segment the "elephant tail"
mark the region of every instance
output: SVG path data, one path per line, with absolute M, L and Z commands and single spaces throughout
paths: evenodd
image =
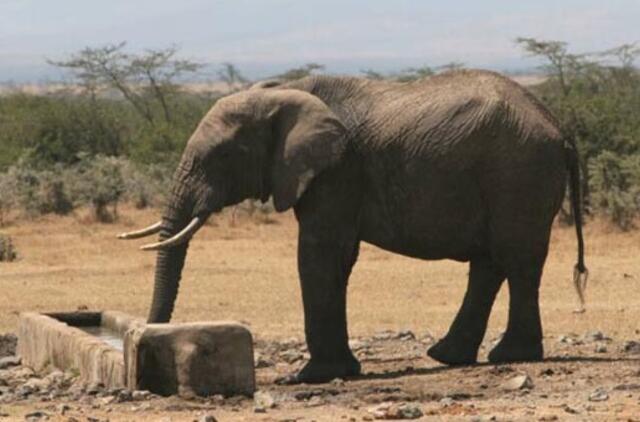
M 589 272 L 585 265 L 584 253 L 583 222 L 580 170 L 578 154 L 575 142 L 571 137 L 565 142 L 565 149 L 567 157 L 567 164 L 569 173 L 570 197 L 576 232 L 578 251 L 577 262 L 574 267 L 573 283 L 581 306 L 575 311 L 581 313 L 585 311 L 585 293 Z

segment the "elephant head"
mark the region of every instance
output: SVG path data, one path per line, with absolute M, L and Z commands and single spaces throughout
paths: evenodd
M 160 233 L 160 242 L 141 247 L 146 250 L 158 250 L 153 297 L 148 322 L 166 322 L 170 320 L 187 251 L 189 241 L 210 215 L 250 197 L 266 201 L 271 195 L 277 212 L 287 210 L 296 204 L 316 175 L 339 160 L 345 149 L 345 128 L 322 100 L 306 92 L 290 89 L 252 89 L 228 96 L 218 101 L 203 119 L 189 140 L 173 179 L 173 187 L 161 221 L 143 230 L 122 234 L 120 238 L 130 239 Z

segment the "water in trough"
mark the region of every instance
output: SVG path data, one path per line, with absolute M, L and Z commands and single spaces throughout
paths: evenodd
M 81 327 L 76 327 L 98 338 L 112 347 L 119 351 L 123 351 L 123 338 L 115 331 L 103 326 L 85 326 Z

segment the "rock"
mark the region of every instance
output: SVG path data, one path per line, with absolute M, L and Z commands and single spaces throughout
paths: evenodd
M 120 390 L 116 395 L 118 404 L 119 403 L 133 401 L 133 395 L 131 391 L 124 389 Z
M 49 415 L 45 412 L 37 410 L 37 411 L 32 412 L 25 415 L 25 420 L 28 421 L 38 421 L 47 420 L 49 419 Z
M 578 414 L 579 412 L 575 409 L 566 404 L 560 407 L 567 413 L 572 414 Z
M 126 387 L 133 390 L 149 390 L 156 394 L 168 396 L 176 394 L 185 395 L 190 392 L 199 396 L 209 396 L 214 394 L 235 395 L 252 395 L 255 390 L 255 376 L 252 335 L 246 327 L 238 323 L 225 321 L 199 322 L 176 324 L 150 324 L 130 329 L 126 332 L 124 341 L 125 355 L 137 357 L 128 360 L 126 371 Z
M 606 390 L 602 388 L 598 388 L 593 392 L 589 395 L 588 400 L 592 402 L 599 402 L 606 401 L 609 399 L 609 395 Z
M 376 340 L 380 341 L 385 340 L 389 340 L 393 338 L 394 336 L 394 332 L 389 330 L 386 330 L 377 332 L 373 335 L 373 339 Z
M 608 351 L 606 345 L 602 344 L 596 344 L 594 351 L 596 353 L 607 353 Z
M 21 380 L 25 381 L 29 378 L 33 377 L 35 374 L 33 370 L 31 368 L 22 366 L 24 367 L 19 367 L 11 370 L 10 377 L 11 379 L 16 380 Z
M 51 386 L 51 381 L 46 379 L 47 378 L 42 379 L 36 378 L 31 378 L 22 386 L 30 388 L 33 392 L 44 391 L 48 390 Z
M 331 385 L 335 387 L 339 387 L 344 386 L 345 382 L 342 378 L 334 378 L 330 383 Z
M 267 409 L 271 409 L 276 407 L 276 402 L 272 394 L 266 391 L 257 391 L 254 395 L 254 411 L 257 413 L 265 413 Z
M 584 341 L 587 342 L 608 342 L 612 341 L 612 339 L 604 334 L 600 331 L 590 331 L 592 332 L 587 332 L 584 336 Z
M 117 402 L 117 397 L 115 396 L 104 396 L 106 397 L 101 397 L 98 401 L 99 404 L 105 406 L 110 405 Z
M 396 334 L 395 339 L 397 339 L 403 341 L 415 340 L 416 338 L 415 334 L 410 330 L 404 330 Z
M 0 357 L 14 356 L 16 354 L 17 340 L 17 336 L 11 332 L 6 334 L 0 335 Z
M 419 337 L 419 341 L 425 344 L 429 344 L 428 345 L 435 343 L 436 341 L 435 337 L 430 333 L 428 332 Z
M 68 381 L 69 381 L 69 375 L 71 374 L 65 374 L 65 373 L 61 371 L 56 369 L 57 370 L 54 370 L 44 377 L 51 385 L 59 386 L 63 384 Z
M 96 395 L 102 391 L 104 390 L 105 386 L 101 383 L 93 383 L 88 386 L 87 387 L 85 392 L 89 395 Z
M 370 347 L 370 343 L 365 340 L 361 340 L 353 339 L 349 341 L 349 346 L 352 351 L 357 352 L 359 351 Z
M 0 369 L 6 369 L 10 367 L 17 366 L 21 364 L 21 358 L 17 356 L 8 356 L 0 358 Z
M 560 343 L 568 344 L 569 345 L 580 345 L 584 344 L 582 340 L 578 339 L 576 335 L 574 334 L 569 334 L 567 335 L 563 335 L 559 336 L 557 341 Z
M 628 341 L 626 341 L 623 346 L 623 350 L 625 353 L 636 354 L 640 354 L 640 342 L 632 340 Z
M 308 400 L 305 404 L 305 407 L 316 407 L 321 406 L 326 402 L 319 396 L 313 396 L 312 398 Z
M 272 360 L 266 357 L 259 353 L 256 353 L 255 360 L 254 358 L 254 363 L 256 368 L 264 368 L 273 366 L 274 364 Z
M 217 420 L 213 415 L 209 414 L 201 416 L 198 420 L 197 418 L 197 422 L 217 422 Z
M 423 416 L 423 413 L 420 407 L 414 403 L 400 403 L 384 402 L 379 405 L 369 408 L 368 411 L 375 419 L 392 419 L 396 420 L 401 419 L 417 419 Z
M 304 357 L 302 353 L 296 350 L 288 350 L 280 353 L 279 356 L 281 359 L 290 364 L 292 364 L 299 361 L 303 359 Z
M 141 401 L 148 400 L 152 395 L 149 391 L 145 390 L 136 390 L 131 393 L 131 399 L 134 401 Z
M 65 403 L 58 405 L 56 408 L 57 413 L 58 413 L 63 416 L 70 410 L 71 410 L 71 407 L 67 404 L 63 404 Z
M 503 384 L 503 389 L 510 391 L 521 390 L 526 389 L 530 389 L 534 388 L 534 384 L 532 378 L 525 374 L 521 375 L 518 375 L 510 379 Z
M 447 407 L 453 405 L 454 403 L 454 399 L 450 397 L 446 396 L 448 397 L 443 397 L 443 398 L 439 400 L 439 404 L 443 406 L 443 407 Z

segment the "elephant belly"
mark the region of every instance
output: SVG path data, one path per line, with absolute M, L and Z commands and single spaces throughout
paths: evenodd
M 477 181 L 463 175 L 435 174 L 431 173 L 419 178 L 425 183 L 413 183 L 391 178 L 382 186 L 368 191 L 363 200 L 360 224 L 361 240 L 375 245 L 389 251 L 421 259 L 451 259 L 466 261 L 474 254 L 486 250 L 486 228 L 487 214 Z

